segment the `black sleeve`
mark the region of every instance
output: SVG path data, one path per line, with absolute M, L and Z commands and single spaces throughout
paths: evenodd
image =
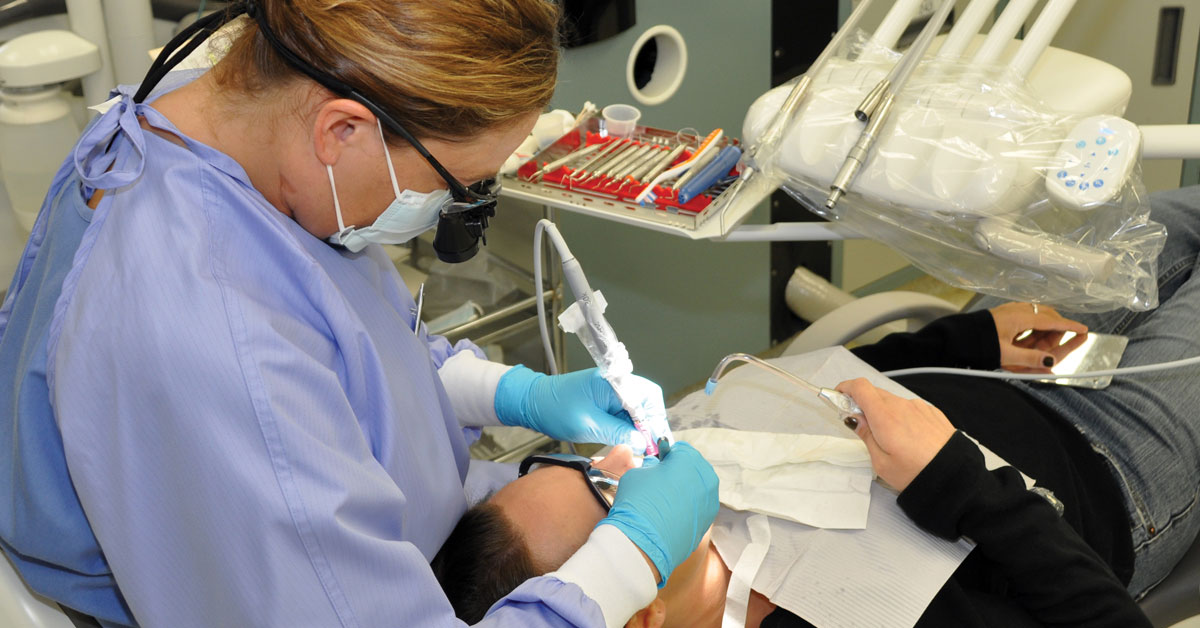
M 854 348 L 852 352 L 878 370 L 884 371 L 902 368 L 933 366 L 992 370 L 1000 367 L 1000 351 L 995 324 L 990 312 L 982 310 L 975 312 L 946 316 L 927 325 L 917 332 L 891 334 L 875 344 Z
M 1095 552 L 1060 518 L 1052 506 L 1040 496 L 1027 490 L 1019 473 L 1010 467 L 987 471 L 980 450 L 959 431 L 897 499 L 900 506 L 914 522 L 935 535 L 949 539 L 968 537 L 976 543 L 976 548 L 1007 580 L 1009 597 L 1045 626 L 1131 628 L 1152 626 L 1128 593 Z

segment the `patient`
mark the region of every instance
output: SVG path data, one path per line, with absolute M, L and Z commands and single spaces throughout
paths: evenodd
M 967 514 L 955 508 L 974 487 L 960 483 L 956 490 L 945 491 L 946 485 L 930 477 L 917 490 L 905 490 L 901 505 L 923 525 L 966 522 L 978 545 L 973 555 L 999 559 L 988 576 L 980 579 L 977 566 L 964 565 L 926 612 L 917 626 L 1027 626 L 1054 625 L 1130 627 L 1150 625 L 1105 564 L 1068 530 L 1045 500 L 1026 491 L 1018 475 L 1009 469 L 1004 486 L 989 486 L 987 504 L 975 504 Z M 539 466 L 467 512 L 432 563 L 433 567 L 459 617 L 470 624 L 482 618 L 491 605 L 528 578 L 555 570 L 585 541 L 592 528 L 605 516 L 605 506 L 579 469 L 557 466 Z M 730 572 L 706 534 L 697 550 L 674 571 L 656 599 L 626 622 L 629 628 L 721 626 Z M 749 627 L 810 626 L 807 622 L 775 606 L 757 592 L 752 592 L 744 624 Z M 591 465 L 618 477 L 637 463 L 628 447 L 619 447 Z M 940 475 L 977 450 L 960 436 L 936 457 Z M 1007 598 L 993 585 L 1007 576 L 1021 576 L 1018 594 L 1031 598 L 1027 606 Z M 1039 540 L 1025 548 L 1027 531 L 1013 538 L 1005 532 L 1022 527 L 1038 529 Z M 891 475 L 889 483 L 902 482 L 900 475 Z
M 1163 579 L 1196 538 L 1200 522 L 1200 417 L 1200 367 L 1192 367 L 1159 373 L 1119 377 L 1105 390 L 1026 384 L 948 375 L 901 376 L 895 380 L 927 401 L 898 399 L 860 379 L 840 385 L 865 411 L 856 434 L 865 441 L 877 474 L 901 492 L 897 503 L 917 525 L 943 538 L 970 537 L 977 545 L 930 605 L 918 626 L 1149 626 L 1134 601 Z M 1200 356 L 1200 188 L 1190 187 L 1152 197 L 1152 218 L 1168 227 L 1168 241 L 1158 261 L 1159 307 L 1149 312 L 1118 311 L 1064 318 L 1051 308 L 987 300 L 975 311 L 943 318 L 912 334 L 895 334 L 874 345 L 857 348 L 854 353 L 880 371 L 913 366 L 950 366 L 980 369 L 1045 370 L 1074 346 L 1058 344 L 1065 330 L 1123 334 L 1130 338 L 1121 367 Z M 603 515 L 603 508 L 577 469 L 544 469 L 529 473 L 465 516 L 434 561 L 434 568 L 460 616 L 472 619 L 528 576 L 505 571 L 552 572 Z M 728 573 L 709 545 L 702 544 L 688 569 L 672 576 L 656 601 L 629 621 L 634 626 L 718 624 Z M 987 472 L 978 451 L 961 432 L 969 434 L 1053 493 L 1055 503 L 1026 488 L 1012 467 Z M 808 624 L 759 598 L 751 604 L 747 625 L 804 626 Z M 623 451 L 597 465 L 621 470 Z
M 468 511 L 434 560 L 433 568 L 460 618 L 472 624 L 482 618 L 491 605 L 529 577 L 555 570 L 584 543 L 592 529 L 606 514 L 605 505 L 596 498 L 577 469 L 559 466 L 540 466 L 499 490 L 490 499 Z M 628 626 L 720 626 L 730 573 L 706 534 L 696 551 L 675 569 L 653 603 L 632 618 Z M 637 463 L 629 447 L 619 445 L 607 456 L 592 465 L 618 477 Z M 749 607 L 754 626 L 775 607 L 763 597 L 755 593 Z

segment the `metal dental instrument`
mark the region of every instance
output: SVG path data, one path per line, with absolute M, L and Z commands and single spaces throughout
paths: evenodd
M 654 180 L 660 174 L 666 170 L 687 148 L 687 144 L 683 143 L 679 143 L 676 147 L 669 152 L 663 159 L 652 168 L 641 181 L 649 182 Z
M 670 150 L 665 147 L 652 151 L 648 159 L 627 175 L 626 179 L 636 182 L 642 180 L 642 176 L 659 164 L 664 157 L 670 153 Z
M 751 163 L 757 163 L 756 158 L 761 147 L 776 145 L 781 138 L 784 129 L 809 90 L 814 77 L 818 75 L 830 56 L 839 49 L 849 34 L 855 31 L 874 0 L 862 0 L 817 58 L 792 88 L 783 104 L 770 120 L 764 132 L 755 143 L 747 148 L 746 153 L 745 166 L 738 180 L 721 195 L 724 199 L 732 199 L 739 193 L 744 183 L 758 171 Z
M 418 333 L 421 320 L 421 313 L 423 305 L 424 293 L 424 281 L 420 285 L 415 305 L 413 332 Z
M 869 94 L 855 114 L 861 120 L 866 119 L 867 123 L 854 147 L 850 151 L 830 187 L 830 193 L 824 205 L 831 210 L 845 193 L 867 159 L 883 125 L 887 121 L 897 93 L 901 91 L 931 44 L 934 37 L 944 24 L 955 4 L 955 0 L 944 0 L 938 10 L 929 20 L 914 43 L 885 79 Z
M 719 153 L 714 149 L 698 157 L 693 161 L 689 170 L 681 175 L 671 187 L 672 191 L 677 191 L 701 170 L 714 160 Z
M 639 145 L 631 140 L 626 140 L 627 144 L 619 150 L 614 152 L 604 163 L 596 165 L 587 175 L 580 178 L 581 181 L 588 181 L 604 174 L 613 166 L 618 164 L 622 160 L 626 158 L 638 149 Z
M 693 154 L 679 164 L 660 173 L 651 179 L 634 200 L 639 204 L 648 199 L 654 201 L 653 189 L 665 181 L 669 180 L 691 169 L 698 159 L 705 157 L 711 152 L 715 152 L 723 136 L 723 129 L 719 128 L 711 132 L 703 141 Z
M 654 145 L 649 144 L 645 144 L 632 154 L 625 160 L 618 164 L 613 166 L 607 174 L 613 178 L 618 178 L 632 169 L 633 165 L 638 163 L 654 149 Z
M 635 148 L 627 151 L 614 161 L 606 168 L 602 171 L 598 172 L 584 181 L 585 184 L 597 179 L 603 180 L 612 176 L 618 169 L 622 168 L 648 151 L 650 147 L 649 145 L 639 145 L 635 144 Z
M 583 172 L 589 172 L 592 166 L 601 162 L 619 145 L 619 141 L 611 141 L 603 150 L 588 157 L 581 163 L 573 167 L 564 180 L 569 182 L 581 176 Z
M 578 176 L 580 172 L 590 170 L 591 167 L 602 162 L 621 145 L 621 140 L 615 139 L 605 142 L 603 149 L 585 159 L 584 162 L 575 167 L 568 177 L 568 179 Z
M 637 183 L 642 175 L 659 162 L 669 151 L 664 147 L 661 148 L 657 146 L 623 176 L 615 178 L 610 184 L 619 182 L 615 192 L 619 192 L 631 183 Z
M 856 110 L 855 115 L 861 122 L 868 122 L 887 95 L 897 93 L 902 89 L 928 49 L 937 33 L 941 30 L 954 6 L 954 0 L 943 0 L 943 3 L 926 24 L 917 38 L 904 55 L 892 68 L 888 75 L 870 91 Z
M 843 425 L 852 430 L 856 430 L 860 420 L 865 418 L 861 410 L 851 397 L 836 390 L 817 386 L 785 370 L 752 355 L 744 353 L 733 353 L 725 357 L 719 362 L 705 386 L 706 394 L 711 395 L 724 371 L 734 362 L 740 361 L 759 367 L 782 377 L 813 393 L 840 415 Z
M 586 169 L 582 168 L 572 175 L 571 180 L 573 182 L 581 180 L 595 173 L 601 168 L 605 167 L 620 155 L 628 150 L 634 145 L 631 141 L 623 139 L 611 140 L 614 146 L 613 150 L 591 162 Z
M 622 180 L 637 169 L 642 167 L 646 163 L 652 161 L 656 155 L 654 154 L 660 150 L 656 144 L 652 144 L 645 147 L 643 152 L 636 156 L 612 174 L 612 179 L 616 181 Z
M 578 149 L 559 159 L 548 163 L 532 175 L 529 180 L 534 180 L 567 164 L 595 152 L 606 144 L 598 143 Z

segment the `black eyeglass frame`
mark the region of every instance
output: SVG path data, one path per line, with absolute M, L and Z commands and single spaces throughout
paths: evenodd
M 594 478 L 600 478 L 607 482 L 618 483 L 615 479 L 608 477 L 603 470 L 594 467 L 590 458 L 573 454 L 559 453 L 551 453 L 549 454 L 534 454 L 527 457 L 520 463 L 518 470 L 518 477 L 524 477 L 534 464 L 541 464 L 575 469 L 581 472 L 590 491 L 603 507 L 606 514 L 610 511 L 612 505 L 604 494 L 595 483 Z

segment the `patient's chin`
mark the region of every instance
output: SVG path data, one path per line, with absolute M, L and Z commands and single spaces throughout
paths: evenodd
M 659 628 L 664 626 L 667 618 L 666 613 L 666 606 L 661 597 L 657 597 L 649 605 L 636 613 L 626 624 L 626 628 Z

